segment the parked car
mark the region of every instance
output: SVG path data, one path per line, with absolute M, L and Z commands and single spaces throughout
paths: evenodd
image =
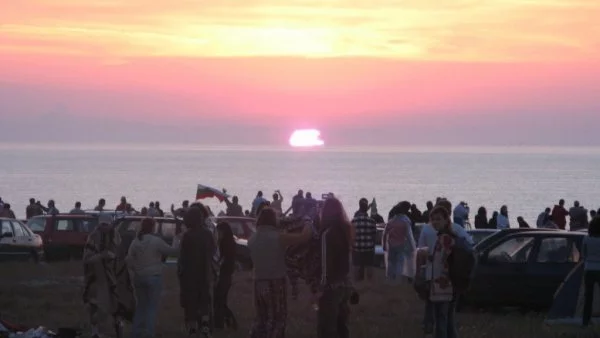
M 499 230 L 477 242 L 475 246 L 475 250 L 480 251 L 484 250 L 491 245 L 497 242 L 503 238 L 512 234 L 519 233 L 535 231 L 546 231 L 555 232 L 561 230 L 545 228 L 541 229 L 535 228 L 510 228 L 506 229 Z
M 0 236 L 0 261 L 29 261 L 38 262 L 44 259 L 43 242 L 41 236 L 34 233 L 25 224 L 18 220 L 5 218 L 0 218 L 1 227 Z
M 146 218 L 146 216 L 124 216 L 116 218 L 113 224 L 115 227 L 121 238 L 123 248 L 128 248 L 133 241 L 140 227 L 142 220 Z M 182 220 L 173 218 L 158 217 L 154 217 L 155 223 L 156 221 L 155 235 L 161 238 L 170 245 L 173 243 L 173 239 L 183 226 Z
M 506 306 L 538 309 L 545 309 L 551 306 L 554 294 L 565 278 L 580 260 L 582 242 L 585 234 L 576 232 L 537 230 L 523 230 L 506 232 L 496 240 L 489 242 L 485 240 L 478 245 L 478 263 L 475 270 L 471 288 L 461 300 L 462 305 L 493 306 Z M 484 242 L 490 244 L 481 247 Z
M 96 215 L 76 214 L 58 214 L 56 215 L 44 215 L 36 216 L 30 219 L 27 224 L 30 229 L 36 234 L 41 235 L 44 245 L 44 253 L 46 260 L 80 259 L 83 255 L 83 250 L 89 234 L 98 225 L 98 219 Z

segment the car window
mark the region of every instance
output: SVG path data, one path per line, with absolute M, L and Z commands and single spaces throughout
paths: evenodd
M 174 222 L 164 221 L 163 220 L 161 228 L 162 236 L 169 238 L 171 238 L 175 237 L 176 228 L 176 224 Z
M 33 236 L 33 233 L 25 226 L 19 222 L 13 221 L 12 220 L 13 228 L 17 228 L 18 227 L 21 229 L 24 234 L 24 236 L 29 236 L 29 237 Z
M 488 254 L 488 260 L 497 262 L 516 263 L 524 263 L 528 261 L 534 241 L 534 237 L 526 236 L 521 236 L 508 239 L 502 242 L 490 250 Z
M 2 221 L 2 229 L 1 234 L 9 233 L 13 233 L 13 228 L 12 230 L 11 223 L 8 221 Z
M 13 227 L 14 233 L 14 237 L 21 237 L 26 236 L 26 233 L 24 233 L 22 228 L 17 224 L 14 224 Z
M 72 220 L 60 219 L 56 221 L 56 226 L 55 230 L 60 231 L 74 231 L 75 229 Z
M 45 224 L 46 219 L 42 217 L 36 217 L 38 218 L 33 218 L 29 220 L 27 224 L 32 231 L 43 232 L 45 229 Z
M 74 219 L 76 220 L 72 220 L 74 228 L 74 230 L 85 233 L 88 233 L 93 231 L 95 227 L 97 222 L 93 220 L 89 219 Z
M 577 261 L 575 259 L 576 257 L 578 261 L 579 256 L 578 251 L 575 255 L 573 250 L 571 249 L 569 240 L 567 238 L 555 237 L 551 237 L 542 239 L 537 257 L 536 256 L 536 261 L 540 263 L 564 263 Z

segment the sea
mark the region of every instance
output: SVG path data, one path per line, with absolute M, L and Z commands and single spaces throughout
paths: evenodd
M 152 201 L 160 201 L 163 209 L 168 210 L 171 204 L 180 205 L 183 200 L 194 200 L 198 183 L 227 191 L 238 196 L 243 207 L 248 210 L 259 189 L 269 198 L 278 188 L 284 196 L 284 207 L 289 206 L 293 196 L 300 188 L 318 198 L 324 193 L 332 192 L 341 199 L 348 213 L 353 214 L 360 198 L 375 199 L 380 213 L 386 216 L 390 208 L 399 201 L 408 200 L 424 211 L 426 202 L 439 196 L 446 197 L 454 203 L 465 201 L 470 205 L 472 217 L 480 206 L 486 206 L 489 215 L 507 204 L 512 227 L 517 226 L 516 217 L 523 216 L 533 227 L 538 214 L 563 198 L 570 207 L 576 199 L 587 209 L 600 208 L 600 148 L 496 147 L 369 147 L 337 148 L 327 147 L 304 150 L 282 147 L 170 145 L 0 144 L 0 197 L 11 205 L 18 217 L 24 217 L 26 204 L 31 197 L 46 203 L 52 198 L 61 212 L 68 212 L 78 200 L 85 209 L 93 209 L 100 198 L 105 198 L 109 208 L 115 207 L 123 195 L 138 210 Z M 204 200 L 215 213 L 226 207 L 215 199 Z

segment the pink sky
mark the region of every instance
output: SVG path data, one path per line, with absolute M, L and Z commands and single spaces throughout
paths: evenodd
M 433 142 L 512 144 L 600 144 L 591 127 L 600 124 L 600 29 L 595 21 L 600 17 L 600 2 L 593 0 L 492 0 L 486 1 L 374 0 L 320 1 L 302 0 L 198 1 L 88 0 L 22 0 L 3 5 L 0 19 L 0 122 L 10 130 L 0 141 L 22 141 L 14 127 L 33 117 L 74 116 L 77 123 L 99 119 L 137 121 L 152 125 L 181 126 L 184 118 L 187 126 L 219 128 L 234 135 L 227 140 L 234 143 L 253 138 L 269 142 L 284 142 L 293 128 L 316 127 L 341 144 L 359 139 L 373 143 L 394 144 L 415 139 L 397 133 L 407 126 L 415 136 L 432 133 Z M 381 131 L 366 136 L 369 128 Z M 157 141 L 169 141 L 169 133 Z

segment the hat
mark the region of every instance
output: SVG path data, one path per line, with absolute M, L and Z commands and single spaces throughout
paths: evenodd
M 104 213 L 100 213 L 98 219 L 98 224 L 106 224 L 111 225 L 113 222 L 113 218 L 110 214 Z

